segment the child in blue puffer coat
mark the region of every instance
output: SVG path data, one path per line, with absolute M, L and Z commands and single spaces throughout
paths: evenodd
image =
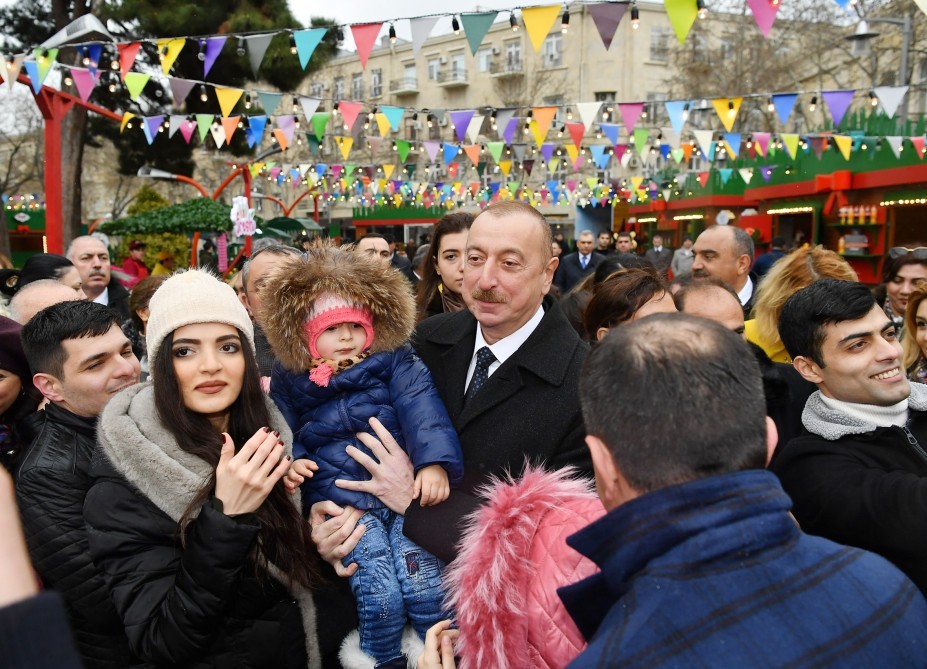
M 287 261 L 263 288 L 265 332 L 278 360 L 271 376 L 271 395 L 293 431 L 294 472 L 306 478 L 301 487 L 306 511 L 315 502 L 327 500 L 365 510 L 360 522 L 367 527 L 355 550 L 343 560 L 346 566 L 355 561 L 359 567 L 349 580 L 359 607 L 361 666 L 406 667 L 400 641 L 407 616 L 420 637 L 443 616 L 442 563 L 402 535 L 402 516 L 389 510 L 375 495 L 338 488 L 335 480 L 369 480 L 370 474 L 344 450 L 349 444 L 372 456 L 356 434 L 371 431 L 369 420 L 375 416 L 407 453 L 415 468 L 415 493 L 423 506 L 443 502 L 462 477 L 462 456 L 457 435 L 429 372 L 407 342 L 415 323 L 415 305 L 407 279 L 395 270 L 347 249 L 325 246 Z

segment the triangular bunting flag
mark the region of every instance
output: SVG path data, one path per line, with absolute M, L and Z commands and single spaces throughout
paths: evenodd
M 634 103 L 619 103 L 618 105 L 622 120 L 629 134 L 632 132 L 643 110 L 644 106 L 644 102 L 638 102 Z
M 230 144 L 234 134 L 238 128 L 238 124 L 240 120 L 240 116 L 233 116 L 235 117 L 222 118 L 221 121 L 224 131 L 226 142 Z
M 558 110 L 558 108 L 554 106 L 546 106 L 542 107 L 533 107 L 532 109 L 534 121 L 538 124 L 539 132 L 542 138 L 546 136 L 552 121 Z M 559 11 L 559 6 L 554 7 Z
M 833 138 L 838 149 L 843 156 L 845 160 L 849 161 L 853 142 L 853 138 L 849 136 L 839 135 L 835 135 Z
M 480 145 L 476 144 L 474 145 L 467 145 L 463 147 L 464 152 L 470 159 L 472 163 L 476 166 L 479 162 Z
M 617 144 L 618 140 L 619 128 L 619 124 L 611 124 L 601 123 L 600 128 L 605 136 L 609 139 L 613 146 Z
M 228 117 L 234 109 L 243 94 L 243 90 L 238 89 L 215 87 L 215 91 L 219 104 L 222 117 Z M 226 132 L 226 139 L 230 140 L 231 136 Z
M 822 137 L 810 137 L 809 140 L 810 145 L 817 158 L 820 159 L 825 148 L 826 138 Z
M 768 149 L 770 138 L 770 133 L 762 132 L 754 132 L 752 134 L 758 153 L 762 156 L 766 156 Z
M 375 120 L 377 124 L 381 137 L 385 137 L 390 131 L 391 127 L 388 119 L 385 114 L 378 112 L 375 116 Z
M 772 26 L 775 20 L 780 4 L 779 2 L 772 2 L 769 0 L 746 0 L 753 14 L 755 20 L 764 38 L 768 38 Z
M 357 48 L 357 53 L 363 68 L 365 68 L 370 53 L 376 41 L 378 35 L 382 26 L 382 22 L 377 23 L 364 23 L 351 25 L 352 34 Z
M 157 116 L 154 116 L 143 119 L 142 128 L 149 145 L 151 145 L 157 136 L 159 129 L 164 118 L 162 114 Z
M 136 72 L 130 72 L 126 74 L 124 82 L 132 100 L 137 102 L 139 97 L 150 78 L 150 75 Z
M 788 94 L 777 94 L 772 96 L 773 104 L 781 124 L 784 126 L 787 122 L 798 96 L 799 95 L 790 93 Z
M 347 160 L 349 154 L 353 145 L 353 137 L 349 136 L 336 136 L 335 140 L 340 150 L 344 160 Z
M 521 143 L 517 144 L 512 144 L 511 148 L 514 154 L 516 160 L 520 162 L 524 162 L 524 158 L 526 154 L 526 145 Z
M 396 165 L 388 164 L 383 164 L 382 167 L 384 173 L 385 179 L 389 179 L 393 172 Z
M 317 98 L 303 96 L 299 96 L 299 102 L 306 120 L 310 121 L 321 103 L 321 100 Z
M 227 36 L 218 36 L 206 39 L 203 48 L 203 57 L 204 79 L 211 69 L 222 50 L 227 40 Z
M 206 136 L 209 134 L 209 131 L 214 119 L 214 115 L 210 114 L 195 114 L 196 123 L 196 127 L 198 131 L 198 135 L 201 142 L 205 141 Z
M 925 137 L 923 136 L 911 137 L 910 136 L 909 140 L 912 144 L 915 150 L 916 155 L 919 159 L 923 159 L 925 152 Z
M 741 142 L 741 133 L 724 133 L 724 141 L 726 142 L 729 153 L 732 154 L 735 158 L 739 155 Z
M 676 148 L 671 151 L 671 154 L 675 162 L 678 164 L 682 163 L 685 159 L 685 150 L 682 148 Z
M 250 116 L 248 120 L 248 127 L 249 133 L 255 144 L 259 144 L 262 140 L 267 122 L 267 117 L 263 115 Z
M 330 116 L 330 112 L 324 112 L 318 113 L 318 112 L 312 115 L 311 122 L 314 134 L 319 141 L 321 141 L 323 137 L 329 121 Z
M 380 111 L 385 115 L 389 122 L 390 126 L 393 131 L 398 131 L 401 127 L 402 120 L 405 113 L 405 108 L 393 106 L 381 106 Z
M 120 133 L 124 132 L 128 124 L 132 119 L 136 117 L 136 115 L 130 112 L 125 112 L 123 115 L 120 126 Z
M 741 168 L 737 171 L 745 183 L 749 185 L 753 175 L 753 168 Z
M 568 122 L 565 125 L 572 139 L 574 144 L 577 148 L 581 145 L 585 132 L 585 128 L 582 123 Z
M 428 140 L 423 143 L 426 152 L 428 156 L 431 163 L 433 163 L 436 161 L 437 153 L 440 148 L 440 142 L 436 140 Z
M 895 87 L 887 86 L 883 86 L 872 89 L 878 99 L 883 110 L 889 118 L 893 118 L 898 108 L 908 89 L 908 86 L 899 86 Z
M 664 3 L 667 15 L 673 27 L 680 44 L 684 44 L 686 38 L 697 16 L 698 11 L 697 4 L 689 0 L 664 0 Z
M 515 113 L 515 108 L 497 108 L 495 111 L 495 118 L 494 122 L 496 126 L 499 137 L 503 136 L 502 131 L 506 130 Z
M 169 84 L 171 89 L 173 102 L 175 106 L 179 106 L 183 104 L 186 98 L 189 94 L 195 84 L 195 82 L 191 80 L 179 78 L 169 78 Z
M 733 168 L 719 168 L 718 171 L 721 178 L 722 185 L 726 185 L 733 173 Z
M 226 140 L 225 131 L 222 125 L 218 124 L 212 124 L 209 129 L 211 135 L 215 142 L 217 148 L 221 148 Z
M 487 142 L 487 148 L 494 161 L 498 164 L 501 158 L 502 152 L 505 146 L 504 142 Z
M 609 49 L 619 24 L 623 17 L 627 8 L 627 3 L 605 2 L 585 5 L 590 13 L 606 49 Z
M 522 16 L 525 27 L 536 53 L 538 54 L 561 10 L 561 5 L 557 5 L 528 7 L 522 9 Z
M 770 179 L 776 168 L 776 166 L 764 166 L 760 167 L 760 171 L 761 175 L 765 182 L 769 182 Z
M 411 147 L 411 142 L 404 140 L 397 140 L 396 145 L 397 153 L 399 157 L 401 163 L 405 163 L 407 157 L 410 151 Z
M 351 131 L 356 121 L 358 115 L 362 107 L 362 103 L 358 102 L 340 101 L 338 103 L 338 109 L 342 116 L 344 125 L 349 132 Z
M 743 100 L 742 96 L 735 98 L 718 98 L 711 100 L 717 114 L 725 128 L 730 132 L 736 119 L 740 107 Z
M 506 178 L 509 176 L 511 169 L 512 165 L 512 161 L 508 160 L 505 160 L 498 163 L 500 170 Z
M 169 74 L 170 70 L 186 43 L 185 38 L 177 38 L 173 39 L 166 39 L 158 40 L 157 44 L 163 73 L 165 76 Z
M 6 71 L 4 74 L 6 84 L 8 89 L 11 90 L 18 77 L 23 65 L 24 58 L 24 54 L 17 54 L 11 59 L 5 59 Z
M 186 119 L 181 123 L 180 127 L 180 131 L 186 143 L 189 144 L 192 138 L 194 132 L 197 128 L 197 124 L 195 120 Z
M 257 95 L 262 107 L 267 115 L 274 115 L 275 112 L 284 94 L 281 93 L 258 91 Z
M 467 13 L 460 13 L 460 20 L 473 56 L 475 56 L 483 39 L 494 21 L 498 12 L 492 11 L 487 12 Z
M 544 143 L 540 148 L 540 152 L 545 161 L 550 161 L 552 157 L 555 146 L 553 143 Z
M 589 147 L 594 161 L 598 169 L 602 170 L 606 169 L 606 166 L 611 158 L 610 154 L 606 152 L 607 147 L 603 145 L 593 145 Z
M 684 117 L 684 113 L 688 104 L 686 101 L 666 101 L 664 104 L 671 122 L 673 128 L 677 135 L 681 134 L 682 128 L 686 121 Z
M 85 102 L 88 100 L 98 82 L 100 75 L 99 70 L 91 71 L 87 69 L 71 67 L 70 72 L 80 97 Z
M 285 144 L 288 145 L 292 142 L 295 129 L 296 117 L 293 115 L 283 115 L 275 117 L 275 122 L 278 128 L 283 134 L 286 140 Z M 285 145 L 281 144 L 282 148 L 286 149 Z
M 889 146 L 893 153 L 896 158 L 900 157 L 901 149 L 902 151 L 903 138 L 899 136 L 887 136 L 884 138 Z M 848 159 L 850 158 L 844 156 Z M 837 139 L 835 136 L 835 140 Z
M 714 133 L 710 130 L 692 130 L 703 156 L 708 157 L 711 149 L 711 146 Z
M 35 49 L 34 52 L 38 82 L 38 88 L 40 89 L 51 68 L 52 68 L 56 61 L 59 49 Z M 35 84 L 32 86 L 35 88 Z
M 173 137 L 186 121 L 186 117 L 182 115 L 171 115 L 169 118 L 169 129 L 168 133 L 170 139 Z
M 581 165 L 582 161 L 578 146 L 568 144 L 564 147 L 567 153 L 570 158 L 574 171 L 578 171 L 578 169 Z
M 578 111 L 581 121 L 588 130 L 597 120 L 598 114 L 601 108 L 602 102 L 581 102 L 577 104 Z
M 133 65 L 141 46 L 139 42 L 124 44 L 117 44 L 121 76 L 124 79 L 126 75 Z
M 710 172 L 705 171 L 703 172 L 698 172 L 697 177 L 698 181 L 703 188 L 706 187 L 708 180 L 710 176 Z
M 787 151 L 790 157 L 794 159 L 798 148 L 799 136 L 798 134 L 781 134 L 779 137 Z
M 456 111 L 449 111 L 449 115 L 456 134 L 457 139 L 462 142 L 464 139 L 471 120 L 475 112 L 474 110 L 460 110 Z
M 517 118 L 510 118 L 507 124 L 505 125 L 504 130 L 501 136 L 507 144 L 512 144 L 515 135 L 522 119 Z
M 247 44 L 247 48 L 250 65 L 256 79 L 263 60 L 267 49 L 276 33 L 266 33 L 243 38 Z
M 439 16 L 426 16 L 417 18 L 410 19 L 410 25 L 412 40 L 412 48 L 413 56 L 417 57 L 421 46 L 430 34 L 439 18 Z
M 834 123 L 835 128 L 839 126 L 855 94 L 855 90 L 832 90 L 830 91 L 822 91 L 822 96 L 829 110 Z
M 460 149 L 457 145 L 450 143 L 445 142 L 443 145 L 443 159 L 446 164 L 450 164 L 457 155 Z
M 327 28 L 313 28 L 310 29 L 294 31 L 292 35 L 296 46 L 301 67 L 305 70 L 315 50 L 327 32 Z
M 644 156 L 645 152 L 647 148 L 646 145 L 650 135 L 650 130 L 645 128 L 636 129 L 633 134 L 634 145 L 639 155 Z

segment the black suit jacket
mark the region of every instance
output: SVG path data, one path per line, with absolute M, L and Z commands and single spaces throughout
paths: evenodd
M 553 468 L 575 465 L 586 475 L 591 475 L 591 462 L 584 440 L 585 432 L 580 408 L 578 387 L 581 370 L 588 348 L 568 322 L 556 301 L 549 297 L 544 300 L 545 314 L 537 328 L 519 349 L 495 371 L 478 394 L 465 406 L 464 388 L 474 346 L 477 323 L 470 311 L 435 316 L 420 323 L 413 340 L 417 352 L 430 370 L 461 441 L 464 464 L 464 482 L 444 503 L 423 510 L 415 501 L 406 513 L 405 533 L 420 545 L 447 562 L 455 557 L 460 520 L 480 503 L 474 492 L 489 476 L 520 475 L 527 461 Z
M 580 254 L 577 252 L 561 256 L 560 263 L 554 278 L 555 285 L 560 289 L 562 294 L 566 294 L 569 290 L 587 276 L 593 273 L 598 265 L 605 257 L 598 252 L 592 251 L 589 261 L 585 270 L 581 267 L 580 258 Z

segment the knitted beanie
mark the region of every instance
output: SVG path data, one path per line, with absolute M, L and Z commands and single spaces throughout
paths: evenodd
M 173 274 L 156 290 L 149 303 L 150 314 L 146 332 L 146 341 L 149 364 L 154 364 L 159 348 L 167 336 L 182 326 L 198 323 L 223 323 L 235 327 L 243 333 L 254 351 L 254 331 L 249 315 L 232 288 L 207 271 L 201 270 L 188 270 Z
M 306 321 L 305 326 L 311 355 L 315 358 L 321 358 L 316 345 L 317 340 L 320 334 L 330 327 L 343 323 L 356 323 L 361 325 L 366 332 L 365 351 L 374 342 L 373 317 L 369 309 L 349 302 L 342 297 L 333 293 L 323 293 L 314 301 L 312 309 Z
M 0 368 L 18 376 L 25 387 L 30 387 L 32 383 L 32 375 L 22 347 L 20 334 L 22 326 L 17 322 L 0 315 Z

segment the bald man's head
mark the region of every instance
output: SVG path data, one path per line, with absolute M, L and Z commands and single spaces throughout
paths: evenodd
M 11 318 L 24 325 L 37 313 L 47 307 L 60 302 L 82 299 L 81 295 L 77 291 L 55 279 L 45 279 L 32 282 L 22 287 L 10 301 Z

